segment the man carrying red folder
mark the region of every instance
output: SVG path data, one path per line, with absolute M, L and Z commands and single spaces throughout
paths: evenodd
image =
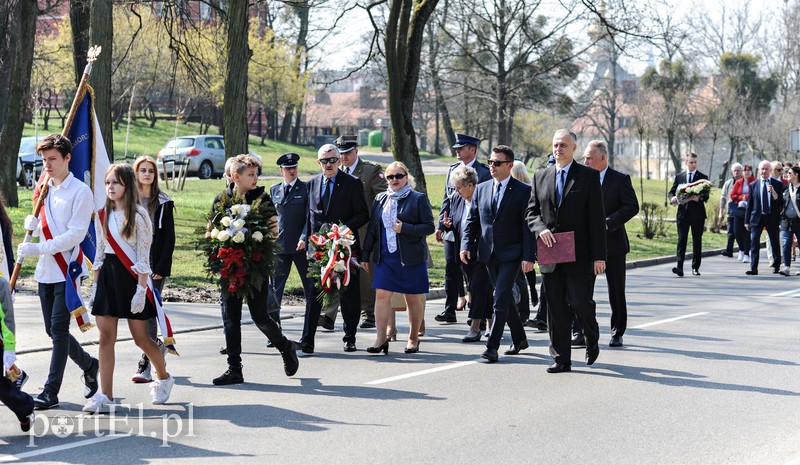
M 577 146 L 575 135 L 564 128 L 555 132 L 553 139 L 553 149 L 556 165 L 536 171 L 526 215 L 528 225 L 540 241 L 540 247 L 558 247 L 554 233 L 574 231 L 575 261 L 548 265 L 540 264 L 548 305 L 548 317 L 551 355 L 555 361 L 547 370 L 550 374 L 571 371 L 571 324 L 573 311 L 583 327 L 587 346 L 585 358 L 587 365 L 593 365 L 599 354 L 599 328 L 596 318 L 593 294 L 596 275 L 605 272 L 606 246 L 605 216 L 599 171 L 574 163 L 573 157 Z

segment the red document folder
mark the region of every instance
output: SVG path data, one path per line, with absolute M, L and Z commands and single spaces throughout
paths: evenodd
M 569 230 L 568 232 L 554 233 L 556 243 L 551 247 L 547 247 L 544 243 L 541 238 L 537 239 L 537 249 L 538 263 L 541 265 L 548 265 L 562 263 L 576 262 L 574 232 Z

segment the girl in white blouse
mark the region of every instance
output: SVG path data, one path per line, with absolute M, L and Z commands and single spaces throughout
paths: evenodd
M 156 309 L 147 297 L 148 278 L 151 273 L 149 254 L 152 238 L 152 226 L 147 210 L 140 205 L 136 186 L 135 175 L 129 164 L 114 164 L 109 167 L 105 179 L 107 199 L 103 215 L 95 222 L 97 241 L 97 253 L 93 268 L 95 282 L 93 286 L 91 303 L 92 313 L 96 318 L 99 331 L 100 391 L 88 401 L 83 410 L 89 412 L 107 412 L 114 403 L 113 390 L 113 376 L 118 322 L 120 318 L 127 319 L 130 331 L 136 345 L 147 355 L 157 372 L 157 379 L 150 384 L 153 404 L 166 403 L 175 381 L 166 371 L 164 357 L 156 344 L 148 335 L 147 320 L 156 316 Z

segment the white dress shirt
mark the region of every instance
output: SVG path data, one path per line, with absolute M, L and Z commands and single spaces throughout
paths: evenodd
M 87 234 L 94 209 L 94 199 L 91 189 L 84 183 L 76 179 L 71 172 L 59 186 L 54 186 L 51 178 L 46 200 L 50 207 L 48 219 L 53 238 L 44 242 L 44 237 L 41 233 L 41 225 L 37 228 L 40 238 L 40 253 L 34 277 L 38 283 L 54 283 L 65 282 L 65 277 L 54 257 L 55 253 L 65 252 L 68 254 L 83 241 Z M 83 275 L 88 275 L 85 265 Z

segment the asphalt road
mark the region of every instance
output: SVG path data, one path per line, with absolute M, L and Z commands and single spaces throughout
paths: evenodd
M 164 463 L 354 464 L 369 463 L 705 464 L 800 464 L 800 354 L 798 350 L 800 277 L 784 278 L 773 274 L 746 277 L 744 265 L 722 257 L 704 258 L 701 277 L 674 278 L 668 264 L 628 271 L 629 327 L 622 350 L 603 347 L 594 367 L 583 365 L 583 349 L 573 351 L 573 373 L 552 375 L 544 372 L 549 362 L 547 334 L 528 330 L 531 348 L 517 356 L 504 356 L 494 365 L 480 361 L 483 344 L 462 344 L 466 315 L 460 312 L 458 325 L 438 325 L 432 317 L 442 310 L 443 300 L 429 301 L 426 313 L 428 329 L 419 354 L 403 355 L 404 342 L 391 343 L 389 356 L 371 356 L 362 350 L 373 343 L 374 330 L 360 330 L 356 354 L 341 351 L 341 330 L 318 333 L 316 355 L 302 358 L 299 372 L 292 379 L 283 376 L 281 358 L 251 324 L 244 329 L 244 385 L 214 388 L 210 380 L 225 370 L 225 358 L 216 353 L 223 340 L 220 328 L 178 334 L 179 357 L 168 357 L 168 368 L 178 381 L 168 405 L 151 406 L 147 386 L 129 383 L 138 354 L 132 342 L 118 342 L 115 394 L 121 403 L 132 405 L 113 416 L 84 417 L 79 414 L 83 401 L 78 368 L 68 363 L 59 409 L 38 413 L 33 436 L 20 433 L 11 413 L 0 409 L 0 462 L 14 460 L 113 464 Z M 21 351 L 30 350 L 46 342 L 33 297 L 19 298 Z M 218 309 L 208 305 L 173 305 L 176 329 L 219 325 Z M 25 390 L 37 394 L 47 371 L 49 351 L 35 351 L 20 355 L 19 362 L 32 376 Z M 595 287 L 603 345 L 608 341 L 609 313 L 604 279 Z M 288 337 L 298 339 L 302 323 L 301 317 L 283 320 Z M 397 314 L 401 330 L 407 330 L 405 315 Z M 87 341 L 97 337 L 95 331 L 80 336 Z M 284 309 L 288 316 L 300 309 Z

